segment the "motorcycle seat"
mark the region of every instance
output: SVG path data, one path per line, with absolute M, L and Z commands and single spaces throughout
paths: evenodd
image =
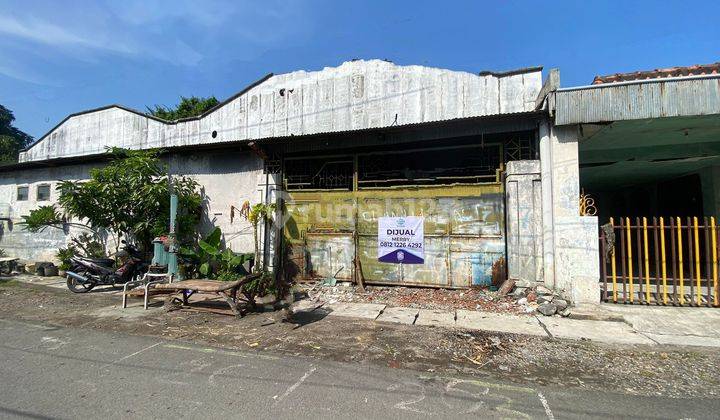
M 113 259 L 109 258 L 97 258 L 79 257 L 79 259 L 89 262 L 104 266 L 112 266 L 115 262 Z

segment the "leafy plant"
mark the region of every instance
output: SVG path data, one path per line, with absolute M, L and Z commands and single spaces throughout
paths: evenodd
M 155 105 L 151 108 L 146 106 L 147 111 L 153 116 L 167 120 L 174 120 L 197 116 L 202 114 L 217 105 L 220 102 L 213 96 L 205 98 L 192 96 L 192 97 L 182 97 L 179 104 L 171 108 L 166 106 Z
M 81 251 L 84 256 L 91 258 L 102 258 L 106 257 L 106 250 L 105 246 L 91 235 L 86 233 L 83 233 L 71 239 L 72 245 L 77 251 Z
M 0 248 L 0 257 L 7 257 L 7 253 L 4 249 Z
M 105 247 L 102 243 L 98 241 L 90 234 L 85 233 L 71 239 L 71 244 L 64 248 L 59 248 L 56 254 L 56 257 L 61 263 L 59 268 L 63 270 L 69 270 L 71 267 L 70 259 L 76 256 L 81 255 L 91 258 L 102 258 L 106 257 L 106 252 Z
M 235 253 L 229 248 L 223 250 L 221 244 L 221 229 L 217 227 L 203 239 L 198 241 L 198 247 L 194 249 L 186 247 L 180 247 L 179 252 L 180 256 L 190 264 L 186 264 L 186 274 L 191 274 L 196 271 L 202 276 L 206 278 L 216 278 L 222 280 L 236 280 L 239 275 L 247 274 L 243 266 L 247 261 L 251 261 L 253 258 L 252 254 L 239 254 Z
M 270 273 L 264 272 L 259 277 L 241 286 L 240 291 L 243 294 L 254 310 L 256 309 L 256 304 L 255 299 L 258 297 L 262 297 L 267 295 L 273 293 L 277 296 L 274 279 L 274 276 Z
M 23 220 L 21 223 L 28 231 L 35 233 L 43 230 L 50 226 L 56 226 L 65 223 L 65 219 L 63 216 L 54 205 L 45 205 L 30 211 L 29 215 L 21 216 Z
M 65 248 L 60 248 L 56 254 L 56 258 L 61 262 L 59 268 L 66 271 L 71 268 L 71 259 L 77 255 L 77 249 L 72 245 L 70 245 Z
M 272 223 L 272 217 L 276 210 L 276 206 L 273 202 L 268 204 L 260 203 L 251 206 L 247 200 L 242 207 L 242 215 L 250 222 L 253 227 L 254 253 L 256 263 L 260 258 L 259 229 L 260 222 L 264 223 L 267 222 Z M 257 272 L 263 268 L 257 263 L 255 270 Z
M 158 151 L 133 151 L 115 148 L 108 151 L 114 156 L 112 162 L 104 167 L 91 170 L 89 181 L 61 181 L 56 188 L 60 193 L 59 204 L 67 215 L 85 221 L 88 227 L 95 231 L 102 229 L 114 234 L 117 244 L 124 236 L 133 238 L 148 250 L 152 237 L 164 235 L 169 231 L 170 198 L 170 188 L 167 169 L 158 158 Z M 194 228 L 199 219 L 202 201 L 197 182 L 188 177 L 176 176 L 173 180 L 173 191 L 178 197 L 179 207 L 184 210 L 177 215 L 179 240 L 194 235 Z M 65 217 L 53 206 L 44 206 L 30 212 L 30 216 L 23 216 L 27 230 L 36 231 L 46 226 L 57 226 L 65 223 Z

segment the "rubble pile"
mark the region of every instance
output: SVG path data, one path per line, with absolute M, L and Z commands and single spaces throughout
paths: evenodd
M 534 313 L 539 313 L 546 316 L 560 315 L 567 318 L 571 313 L 568 301 L 551 290 L 541 285 L 533 287 L 516 287 L 512 295 L 516 299 L 515 302 L 522 307 L 524 312 L 529 314 Z
M 395 307 L 408 307 L 420 309 L 449 310 L 461 309 L 504 313 L 523 314 L 523 306 L 517 305 L 513 296 L 502 296 L 486 288 L 452 289 L 410 287 L 396 286 L 366 286 L 364 291 L 350 283 L 338 283 L 333 286 L 319 283 L 300 285 L 312 300 L 325 301 L 330 303 L 341 302 L 374 303 L 384 304 Z

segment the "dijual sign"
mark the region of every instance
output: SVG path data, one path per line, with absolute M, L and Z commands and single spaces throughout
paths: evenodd
M 424 264 L 424 217 L 409 216 L 407 217 L 380 217 L 378 220 L 378 259 L 380 262 L 405 264 Z

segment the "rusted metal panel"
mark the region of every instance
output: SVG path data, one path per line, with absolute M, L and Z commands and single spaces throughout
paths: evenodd
M 357 252 L 366 282 L 373 283 L 455 287 L 467 287 L 480 284 L 490 284 L 494 276 L 504 275 L 504 202 L 501 184 L 484 184 L 435 187 L 390 188 L 379 190 L 308 192 L 292 192 L 287 203 L 286 239 L 293 247 L 302 246 L 306 260 L 303 272 L 305 276 L 332 277 L 343 279 L 353 279 L 354 256 Z M 423 216 L 425 220 L 425 264 L 401 265 L 381 263 L 377 260 L 377 234 L 378 218 L 384 216 Z M 353 238 L 354 231 L 358 234 L 357 250 Z
M 450 256 L 453 286 L 489 285 L 493 283 L 493 279 L 499 276 L 504 276 L 504 272 L 500 272 L 499 262 L 504 266 L 505 244 L 504 238 L 466 238 L 452 237 L 450 244 Z
M 329 278 L 335 278 L 341 280 L 353 280 L 354 257 L 355 253 L 353 234 L 335 234 L 307 233 L 306 238 L 305 245 L 307 261 L 306 275 L 310 277 Z
M 575 88 L 559 89 L 556 93 L 555 125 L 562 125 L 668 117 L 720 114 L 720 74 L 703 77 L 694 77 L 671 79 L 656 79 L 622 83 L 604 84 Z
M 430 197 L 416 196 L 418 197 L 376 198 L 358 198 L 358 233 L 365 235 L 377 235 L 378 223 L 378 218 L 384 216 L 398 217 L 403 216 L 425 216 L 424 228 L 426 235 L 437 234 L 447 234 L 450 228 L 450 214 L 439 205 L 439 199 Z
M 488 193 L 478 197 L 468 197 L 449 199 L 440 199 L 439 203 L 443 211 L 450 211 L 452 223 L 451 235 L 503 236 L 504 226 L 504 211 L 503 209 L 504 201 L 501 193 Z
M 359 256 L 363 271 L 364 278 L 367 283 L 379 282 L 390 283 L 423 285 L 428 286 L 448 286 L 448 263 L 447 252 L 448 246 L 446 237 L 425 237 L 425 264 L 391 264 L 379 262 L 377 252 L 377 235 L 359 237 Z

